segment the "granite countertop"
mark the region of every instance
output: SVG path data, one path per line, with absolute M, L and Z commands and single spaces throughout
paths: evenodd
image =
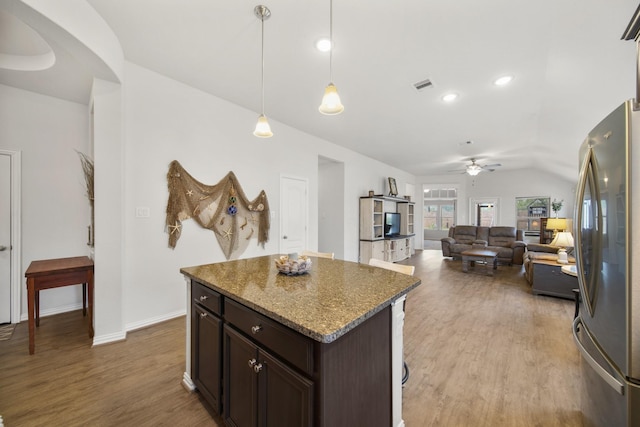
M 354 262 L 311 257 L 313 265 L 309 273 L 298 276 L 287 276 L 279 273 L 275 265 L 275 260 L 280 255 L 273 255 L 181 268 L 181 273 L 246 306 L 317 341 L 324 343 L 332 342 L 390 304 L 394 300 L 420 284 L 419 278 Z

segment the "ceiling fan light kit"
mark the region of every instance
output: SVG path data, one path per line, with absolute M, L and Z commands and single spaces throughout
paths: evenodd
M 480 165 L 477 163 L 475 158 L 470 158 L 471 163 L 466 166 L 464 170 L 451 170 L 448 172 L 460 172 L 465 173 L 471 176 L 477 176 L 480 172 L 487 171 L 491 172 L 495 171 L 494 167 L 499 167 L 502 165 L 498 163 L 486 165 Z M 467 142 L 471 144 L 471 141 Z
M 468 166 L 466 172 L 471 176 L 475 176 L 479 174 L 482 170 L 482 168 L 474 163 L 474 164 Z

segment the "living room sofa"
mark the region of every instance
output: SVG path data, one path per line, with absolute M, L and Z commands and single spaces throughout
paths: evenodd
M 463 225 L 450 228 L 448 237 L 441 238 L 443 257 L 461 258 L 461 253 L 472 248 L 482 248 L 492 250 L 498 252 L 497 259 L 499 263 L 510 265 L 512 264 L 523 265 L 523 257 L 527 246 L 524 240 L 524 231 L 510 226 L 500 226 L 488 227 L 480 226 Z

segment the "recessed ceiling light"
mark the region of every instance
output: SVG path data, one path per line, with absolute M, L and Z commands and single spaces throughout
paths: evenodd
M 448 93 L 442 97 L 442 100 L 446 102 L 451 102 L 458 98 L 458 94 L 456 93 Z
M 327 52 L 331 50 L 331 43 L 330 39 L 326 38 L 322 38 L 316 41 L 316 48 L 322 52 Z
M 509 75 L 505 75 L 505 76 L 500 77 L 494 81 L 494 84 L 497 86 L 503 86 L 508 84 L 513 80 L 513 76 Z

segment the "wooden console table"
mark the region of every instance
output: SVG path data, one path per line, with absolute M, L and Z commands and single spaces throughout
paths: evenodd
M 25 276 L 27 280 L 29 336 L 29 354 L 33 354 L 35 350 L 34 337 L 35 333 L 34 324 L 39 327 L 39 291 L 46 289 L 79 284 L 83 284 L 83 316 L 89 315 L 89 337 L 94 337 L 93 321 L 94 262 L 87 256 L 33 261 L 25 272 Z M 87 287 L 88 289 L 88 304 L 87 301 Z

